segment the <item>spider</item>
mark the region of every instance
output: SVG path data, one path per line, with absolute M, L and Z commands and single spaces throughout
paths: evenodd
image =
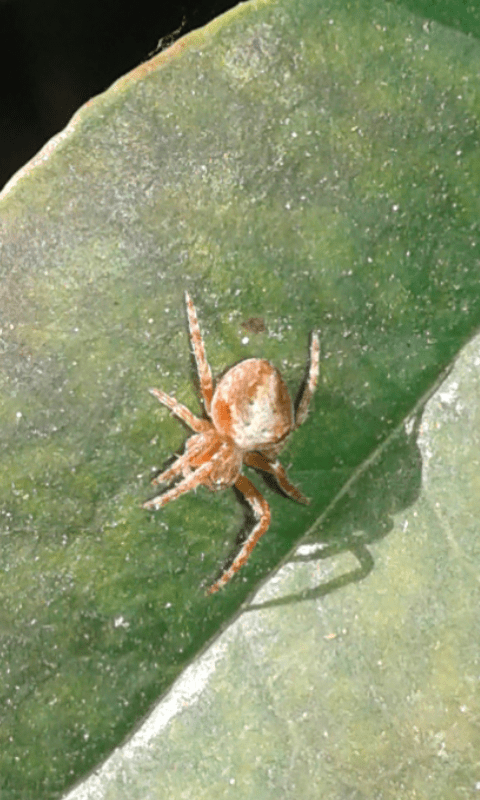
M 308 377 L 300 392 L 294 409 L 287 387 L 279 371 L 268 360 L 253 358 L 245 359 L 228 369 L 214 386 L 194 305 L 189 295 L 185 292 L 190 339 L 193 348 L 206 418 L 199 418 L 173 397 L 158 389 L 150 389 L 151 393 L 176 416 L 195 432 L 187 441 L 184 453 L 178 456 L 172 465 L 152 480 L 153 485 L 168 484 L 180 478 L 171 488 L 142 504 L 145 509 L 158 509 L 201 484 L 213 491 L 235 486 L 251 507 L 255 520 L 253 527 L 231 564 L 207 590 L 208 594 L 218 592 L 246 562 L 259 539 L 269 528 L 271 515 L 268 503 L 249 479 L 242 474 L 243 464 L 274 476 L 283 493 L 297 502 L 306 504 L 310 501 L 291 483 L 277 457 L 289 434 L 305 421 L 309 404 L 317 383 L 319 371 L 319 337 L 314 331 L 311 338 Z

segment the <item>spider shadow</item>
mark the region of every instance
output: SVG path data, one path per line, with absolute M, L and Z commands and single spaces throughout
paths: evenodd
M 250 611 L 289 604 L 306 600 L 316 600 L 348 585 L 365 579 L 374 568 L 376 562 L 369 546 L 382 540 L 394 528 L 393 516 L 412 505 L 418 499 L 421 487 L 422 461 L 417 441 L 424 405 L 420 409 L 412 419 L 408 431 L 403 426 L 391 436 L 366 468 L 359 471 L 346 490 L 314 528 L 313 532 L 302 540 L 301 544 L 308 552 L 299 553 L 297 543 L 293 556 L 287 557 L 283 563 L 325 562 L 325 567 L 320 570 L 325 576 L 342 567 L 343 555 L 350 553 L 358 564 L 354 568 L 333 577 L 316 586 L 266 601 L 249 605 L 245 610 Z M 329 559 L 333 564 L 327 566 Z

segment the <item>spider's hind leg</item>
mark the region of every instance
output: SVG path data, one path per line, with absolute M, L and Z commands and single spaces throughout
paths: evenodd
M 249 466 L 269 474 L 273 475 L 284 494 L 298 502 L 306 505 L 310 503 L 310 500 L 300 492 L 300 490 L 291 483 L 284 468 L 278 460 L 272 461 L 268 460 L 265 456 L 257 452 L 249 453 L 244 456 L 244 463 Z
M 235 488 L 238 489 L 245 498 L 252 510 L 256 520 L 255 524 L 229 568 L 224 571 L 218 580 L 207 589 L 207 594 L 211 594 L 216 592 L 226 584 L 234 575 L 247 561 L 253 549 L 262 535 L 268 530 L 271 518 L 271 514 L 269 506 L 267 502 L 249 479 L 242 475 L 240 475 L 235 483 Z

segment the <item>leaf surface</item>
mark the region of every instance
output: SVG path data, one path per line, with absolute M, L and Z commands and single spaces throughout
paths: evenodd
M 65 130 L 7 187 L 0 202 L 1 440 L 0 447 L 2 710 L 0 764 L 3 797 L 55 796 L 117 745 L 153 702 L 323 513 L 352 475 L 411 410 L 480 323 L 477 41 L 393 6 L 372 2 L 318 4 L 284 0 L 241 5 L 204 29 L 189 35 L 82 108 Z M 203 591 L 233 548 L 244 516 L 232 492 L 212 494 L 202 489 L 151 515 L 139 506 L 149 495 L 149 478 L 184 441 L 186 433 L 152 398 L 147 388 L 157 385 L 197 412 L 183 302 L 185 288 L 194 297 L 214 374 L 245 357 L 260 356 L 278 365 L 294 394 L 304 375 L 310 331 L 321 330 L 322 377 L 308 421 L 289 441 L 281 460 L 312 503 L 305 509 L 264 488 L 274 516 L 271 527 L 240 574 L 219 596 L 206 598 Z M 250 331 L 252 318 L 261 318 L 265 333 Z M 411 503 L 412 489 L 407 486 L 401 502 Z

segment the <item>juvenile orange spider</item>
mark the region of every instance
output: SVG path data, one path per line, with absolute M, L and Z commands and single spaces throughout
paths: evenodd
M 195 432 L 187 441 L 185 451 L 172 465 L 153 480 L 153 484 L 170 483 L 180 475 L 180 480 L 172 488 L 144 503 L 144 509 L 159 508 L 199 485 L 204 485 L 213 492 L 234 485 L 244 496 L 251 508 L 256 519 L 254 526 L 230 566 L 208 590 L 209 594 L 219 591 L 246 562 L 259 539 L 268 529 L 271 517 L 269 505 L 250 480 L 241 473 L 243 464 L 274 476 L 284 494 L 300 503 L 308 504 L 309 500 L 291 483 L 277 457 L 289 434 L 304 422 L 319 376 L 319 338 L 315 331 L 311 337 L 308 378 L 294 408 L 286 385 L 278 370 L 266 360 L 253 358 L 244 360 L 230 368 L 221 378 L 214 389 L 212 377 L 193 302 L 185 292 L 190 338 L 193 347 L 205 412 L 207 419 L 198 417 L 174 398 L 157 389 L 149 389 L 152 394 Z

